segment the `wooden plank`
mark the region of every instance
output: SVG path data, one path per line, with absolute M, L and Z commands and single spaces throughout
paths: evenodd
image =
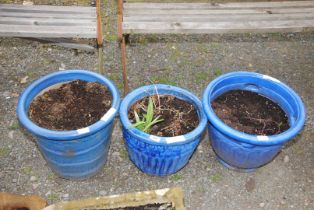
M 48 12 L 52 11 L 59 12 L 75 12 L 88 13 L 92 12 L 96 13 L 96 11 L 95 7 L 91 7 L 73 6 L 61 6 L 41 5 L 27 5 L 7 4 L 0 4 L 0 11 L 7 10 L 14 10 L 12 11 L 20 10 L 21 12 L 26 11 L 35 11 Z
M 134 10 L 125 10 L 124 13 L 126 15 L 166 15 L 170 14 L 177 15 L 197 15 L 210 14 L 221 15 L 242 14 L 263 14 L 267 13 L 276 14 L 300 13 L 312 13 L 314 12 L 314 8 L 291 8 L 269 9 L 264 9 L 260 8 L 262 9 L 250 9 L 228 10 L 224 9 L 216 10 L 177 10 L 173 9 L 169 10 L 148 10 L 144 9 Z
M 96 20 L 94 19 L 61 19 L 49 18 L 45 19 L 41 18 L 33 18 L 13 17 L 1 17 L 0 22 L 0 24 L 22 25 L 33 25 L 52 26 L 91 26 L 96 25 Z
M 241 2 L 219 3 L 196 3 L 198 2 L 192 3 L 152 3 L 148 2 L 144 3 L 124 3 L 124 8 L 133 8 L 131 9 L 138 8 L 152 9 L 171 8 L 177 9 L 188 8 L 194 9 L 211 8 L 254 8 L 271 7 L 275 8 L 290 7 L 303 7 L 314 6 L 314 2 L 312 1 L 282 1 L 272 2 L 267 1 L 263 2 Z
M 0 7 L 0 11 L 1 13 L 4 12 L 8 12 L 25 13 L 40 13 L 57 14 L 89 14 L 91 15 L 95 13 L 97 11 L 84 11 L 86 12 L 78 11 L 49 11 L 33 10 L 27 10 L 11 9 L 1 9 Z
M 226 8 L 230 8 L 234 9 L 235 8 L 239 9 L 246 8 L 273 8 L 296 7 L 313 7 L 314 5 L 314 1 L 283 1 L 279 2 L 253 2 L 231 3 L 125 3 L 124 6 L 125 9 L 209 9 Z
M 308 29 L 314 27 L 314 20 L 293 20 L 291 21 L 259 21 L 227 22 L 223 22 L 203 23 L 197 22 L 193 23 L 189 22 L 174 23 L 162 22 L 135 22 L 123 23 L 123 29 L 124 33 L 209 33 L 207 34 L 216 33 L 232 33 L 255 32 L 253 33 L 262 32 L 299 32 L 304 30 L 304 28 Z
M 92 52 L 96 51 L 95 50 L 95 48 L 83 42 L 81 41 L 83 40 L 74 40 L 67 38 L 41 38 L 43 37 L 37 38 L 30 38 L 26 37 L 22 39 L 24 39 L 41 42 L 42 43 L 50 43 L 50 44 L 59 46 L 72 49 L 76 49 Z
M 307 20 L 314 19 L 314 13 L 300 13 L 278 14 L 270 14 L 235 14 L 231 16 L 203 15 L 184 15 L 186 16 L 178 15 L 141 15 L 123 16 L 123 20 L 125 23 L 130 22 L 209 22 L 226 21 L 230 21 L 230 19 L 238 21 L 255 20 L 303 20 L 301 19 Z
M 79 26 L 81 27 L 71 26 L 57 26 L 59 27 L 51 26 L 30 26 L 18 25 L 18 26 L 2 24 L 0 27 L 0 36 L 15 37 L 51 37 L 49 38 L 61 37 L 68 38 L 66 37 L 88 38 L 96 38 L 96 27 L 94 26 L 85 27 Z
M 5 17 L 19 17 L 30 18 L 28 17 L 35 18 L 54 18 L 59 19 L 57 18 L 66 19 L 95 19 L 96 17 L 96 13 L 94 14 L 90 13 L 92 14 L 83 13 L 85 14 L 62 14 L 36 13 L 24 13 L 6 12 L 0 12 L 0 18 Z

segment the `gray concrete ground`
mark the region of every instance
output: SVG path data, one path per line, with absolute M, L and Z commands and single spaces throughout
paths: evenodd
M 88 197 L 162 188 L 176 186 L 182 187 L 185 192 L 185 202 L 187 209 L 286 209 L 307 210 L 314 209 L 314 146 L 313 142 L 314 112 L 314 33 L 281 34 L 210 36 L 132 36 L 127 48 L 130 85 L 132 89 L 152 81 L 178 85 L 191 91 L 200 97 L 207 84 L 219 74 L 237 70 L 254 71 L 270 75 L 286 83 L 299 93 L 307 108 L 307 120 L 303 132 L 284 147 L 282 151 L 272 162 L 252 173 L 240 173 L 226 169 L 217 162 L 206 134 L 187 166 L 177 173 L 167 177 L 154 177 L 144 174 L 137 169 L 128 158 L 124 144 L 118 119 L 114 129 L 107 163 L 101 171 L 95 176 L 83 181 L 70 181 L 59 178 L 49 169 L 36 146 L 35 141 L 18 123 L 15 112 L 18 96 L 31 81 L 51 72 L 61 69 L 82 69 L 97 70 L 97 54 L 80 52 L 31 41 L 12 38 L 0 38 L 0 126 L 0 191 L 24 194 L 37 194 L 48 200 L 50 204 L 63 200 L 71 200 Z M 107 77 L 111 78 L 122 91 L 122 85 L 120 59 L 120 53 L 115 34 L 115 1 L 107 1 L 104 13 L 107 19 L 106 23 L 104 63 Z

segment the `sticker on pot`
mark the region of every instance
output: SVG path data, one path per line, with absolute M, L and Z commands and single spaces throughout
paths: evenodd
M 184 136 L 182 135 L 179 136 L 171 137 L 166 138 L 166 143 L 170 144 L 171 143 L 182 142 L 186 140 Z
M 79 134 L 84 134 L 89 132 L 90 131 L 89 127 L 85 127 L 85 128 L 78 129 L 77 132 Z
M 149 136 L 149 137 L 152 141 L 159 142 L 160 142 L 160 139 L 162 138 L 152 135 Z
M 115 108 L 111 107 L 101 119 L 101 121 L 104 121 L 105 122 L 115 114 L 116 110 Z
M 282 82 L 277 79 L 267 75 L 263 75 L 263 79 L 267 79 L 278 83 L 280 83 Z
M 269 137 L 268 136 L 264 136 L 258 135 L 257 138 L 259 141 L 268 141 L 269 139 Z

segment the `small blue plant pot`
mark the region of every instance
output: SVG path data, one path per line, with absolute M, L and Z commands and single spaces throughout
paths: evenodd
M 305 108 L 299 96 L 288 86 L 276 79 L 269 76 L 250 72 L 232 72 L 221 76 L 212 81 L 207 87 L 203 94 L 202 103 L 209 122 L 208 127 L 212 146 L 219 160 L 224 166 L 241 171 L 249 172 L 271 161 L 279 152 L 284 144 L 298 134 L 303 127 L 305 120 Z M 218 118 L 211 106 L 211 102 L 220 95 L 231 90 L 246 90 L 258 93 L 270 99 L 280 105 L 288 117 L 290 128 L 286 131 L 277 135 L 267 136 L 252 135 L 241 132 L 230 127 Z
M 130 159 L 140 170 L 150 175 L 165 176 L 177 172 L 187 164 L 194 151 L 199 143 L 206 126 L 207 122 L 205 114 L 204 114 L 200 100 L 193 94 L 183 89 L 168 85 L 157 84 L 155 85 L 145 86 L 137 89 L 128 94 L 123 100 L 120 107 L 120 119 L 122 124 L 123 134 Z M 180 99 L 189 102 L 196 107 L 199 118 L 199 126 L 192 131 L 184 135 L 173 137 L 161 137 L 148 134 L 132 127 L 132 125 L 128 118 L 128 112 L 130 107 L 137 101 L 147 96 L 153 95 L 157 93 L 160 94 L 172 95 Z
M 64 178 L 73 179 L 82 179 L 94 175 L 97 171 L 101 169 L 106 161 L 109 145 L 110 138 L 112 131 L 114 118 L 119 108 L 120 100 L 120 95 L 115 85 L 109 80 L 99 74 L 83 70 L 69 70 L 53 73 L 45 76 L 35 81 L 27 87 L 21 95 L 17 107 L 17 115 L 20 122 L 23 126 L 37 138 L 38 147 L 46 160 L 48 164 L 55 173 Z M 112 94 L 112 106 L 108 112 L 97 122 L 87 127 L 81 129 L 68 131 L 56 131 L 40 127 L 31 121 L 28 116 L 28 110 L 31 103 L 35 97 L 45 89 L 60 83 L 72 81 L 78 79 L 93 82 L 98 82 L 106 86 Z

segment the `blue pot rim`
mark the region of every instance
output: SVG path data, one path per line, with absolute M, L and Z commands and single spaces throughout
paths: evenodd
M 208 85 L 203 94 L 202 102 L 205 113 L 210 123 L 217 129 L 224 134 L 232 138 L 241 142 L 250 144 L 263 146 L 272 145 L 282 144 L 287 141 L 291 139 L 296 135 L 297 135 L 304 125 L 306 116 L 304 104 L 299 96 L 295 91 L 285 84 L 277 79 L 269 76 L 253 72 L 238 71 L 225 74 L 220 76 L 214 80 Z M 298 106 L 298 111 L 300 115 L 295 123 L 286 131 L 282 133 L 275 135 L 269 136 L 265 136 L 253 135 L 244 133 L 232 128 L 224 123 L 215 113 L 211 106 L 211 94 L 217 84 L 226 79 L 233 77 L 238 77 L 241 76 L 247 76 L 254 77 L 272 82 L 277 85 L 285 89 L 293 98 Z
M 37 136 L 55 140 L 72 140 L 76 138 L 81 138 L 92 134 L 107 126 L 110 122 L 111 123 L 115 116 L 118 111 L 120 103 L 120 96 L 119 92 L 117 88 L 112 81 L 97 73 L 86 70 L 74 69 L 72 70 L 68 70 L 51 73 L 40 78 L 31 83 L 22 93 L 20 96 L 17 107 L 17 115 L 20 122 L 26 129 Z M 76 130 L 62 131 L 50 130 L 39 126 L 31 121 L 28 116 L 28 107 L 25 111 L 25 106 L 26 100 L 30 94 L 37 86 L 46 82 L 53 78 L 57 77 L 61 77 L 69 73 L 90 76 L 103 82 L 107 87 L 111 93 L 113 99 L 111 108 L 107 112 L 102 118 L 102 119 L 91 125 L 87 127 Z M 43 87 L 38 93 L 40 92 L 51 85 L 47 85 L 44 89 Z M 64 80 L 64 82 L 70 81 L 72 80 Z M 54 83 L 53 85 L 59 83 Z
M 203 111 L 202 105 L 200 100 L 196 96 L 190 92 L 184 89 L 170 85 L 160 84 L 151 85 L 143 86 L 134 90 L 127 95 L 123 100 L 120 107 L 119 113 L 121 122 L 125 129 L 133 136 L 149 144 L 164 145 L 173 145 L 171 146 L 186 144 L 197 139 L 202 134 L 206 127 L 207 123 L 206 115 Z M 187 97 L 192 100 L 195 104 L 198 111 L 199 117 L 199 125 L 193 130 L 187 134 L 173 137 L 162 137 L 148 134 L 139 130 L 140 129 L 133 128 L 131 123 L 128 118 L 128 108 L 132 105 L 132 101 L 144 92 L 148 90 L 156 90 L 157 87 L 157 90 L 163 89 L 169 91 L 165 94 L 174 95 L 173 92 L 177 92 Z M 146 97 L 152 94 L 147 93 Z

